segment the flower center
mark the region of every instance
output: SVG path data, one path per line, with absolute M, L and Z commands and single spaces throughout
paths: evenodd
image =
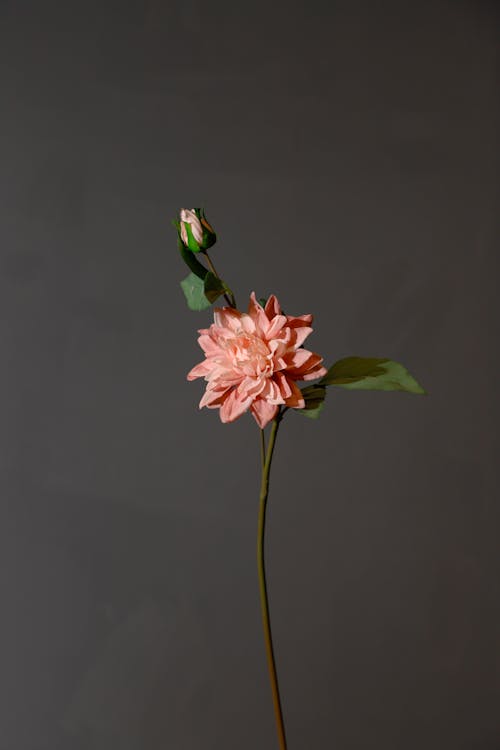
M 234 367 L 243 371 L 247 376 L 272 375 L 272 360 L 269 349 L 265 342 L 258 336 L 240 330 L 235 337 L 225 341 L 226 352 Z

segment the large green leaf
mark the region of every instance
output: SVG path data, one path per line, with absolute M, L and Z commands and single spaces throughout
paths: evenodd
M 297 413 L 312 419 L 317 419 L 322 411 L 326 394 L 326 386 L 314 384 L 303 388 L 301 390 L 305 403 L 305 407 L 302 409 L 296 409 Z
M 206 298 L 204 287 L 204 280 L 195 274 L 191 272 L 180 284 L 184 293 L 189 309 L 196 311 L 201 311 L 210 307 L 212 303 Z
M 209 307 L 222 295 L 230 291 L 229 287 L 219 278 L 210 271 L 207 271 L 203 279 L 194 273 L 189 274 L 181 283 L 181 286 L 187 301 L 189 308 L 195 311 L 201 311 Z
M 349 389 L 368 389 L 390 391 L 403 391 L 416 394 L 425 394 L 425 391 L 411 375 L 403 365 L 386 358 L 375 358 L 347 357 L 336 362 L 319 382 L 320 385 L 334 385 Z
M 219 297 L 228 292 L 231 293 L 231 291 L 225 282 L 210 271 L 207 271 L 204 281 L 204 292 L 207 299 L 210 303 L 215 302 Z
M 186 264 L 194 274 L 203 280 L 207 274 L 207 270 L 203 264 L 199 262 L 194 254 L 184 245 L 182 241 L 179 236 L 178 247 L 181 255 L 183 259 Z

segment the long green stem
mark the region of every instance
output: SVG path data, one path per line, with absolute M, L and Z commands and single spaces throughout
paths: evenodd
M 260 445 L 261 461 L 261 465 L 263 471 L 265 463 L 266 457 L 266 450 L 265 437 L 265 433 L 263 429 L 261 429 L 260 432 Z
M 207 251 L 203 251 L 208 265 L 210 270 L 216 277 L 220 279 L 220 277 Z M 234 296 L 232 293 L 229 297 L 225 292 L 224 297 L 226 301 L 230 307 L 236 308 L 236 301 Z
M 257 545 L 257 556 L 260 596 L 265 644 L 274 708 L 280 750 L 287 750 L 285 730 L 280 698 L 277 673 L 274 655 L 265 572 L 264 541 L 266 514 L 266 510 L 269 491 L 270 471 L 276 439 L 282 415 L 280 412 L 272 424 L 267 450 L 263 464 L 259 509 Z M 260 439 L 263 440 L 263 431 Z

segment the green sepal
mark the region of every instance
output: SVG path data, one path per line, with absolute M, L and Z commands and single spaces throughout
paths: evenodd
M 194 273 L 190 273 L 180 284 L 185 296 L 189 308 L 194 311 L 201 311 L 210 307 L 212 303 L 207 298 L 205 294 L 204 284 L 204 280 Z
M 187 222 L 182 222 L 186 231 L 187 237 L 188 238 L 187 247 L 191 252 L 197 253 L 202 251 L 202 246 L 197 243 L 192 232 L 191 225 Z
M 202 250 L 206 250 L 215 244 L 217 239 L 217 235 L 213 229 L 205 214 L 204 208 L 199 209 L 195 209 L 198 217 L 202 223 L 203 233 L 203 240 L 201 248 Z M 204 221 L 208 227 L 203 224 Z
M 350 389 L 361 389 L 391 391 L 402 391 L 417 394 L 425 394 L 425 391 L 404 366 L 399 363 L 386 358 L 347 357 L 338 361 L 330 368 L 325 376 L 319 381 L 319 385 L 332 385 Z
M 306 417 L 313 419 L 318 419 L 323 408 L 326 395 L 326 387 L 323 385 L 314 384 L 303 388 L 301 390 L 305 403 L 305 407 L 302 409 L 295 409 L 294 411 L 301 414 Z

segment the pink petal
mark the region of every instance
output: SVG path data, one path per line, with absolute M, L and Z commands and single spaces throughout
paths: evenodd
M 243 313 L 240 320 L 241 326 L 244 331 L 251 334 L 255 333 L 256 327 L 254 322 L 250 315 Z
M 322 377 L 327 374 L 328 369 L 321 365 L 314 368 L 305 374 L 300 377 L 305 381 L 311 380 Z
M 283 357 L 290 349 L 295 349 L 295 345 L 291 341 L 292 336 L 294 335 L 294 331 L 286 327 L 280 334 L 280 336 L 268 342 L 269 349 L 272 354 L 275 361 L 279 358 Z
M 269 320 L 264 310 L 257 300 L 254 292 L 251 292 L 248 310 L 248 314 L 254 322 L 256 327 L 256 332 L 265 336 L 269 327 Z
M 294 329 L 294 336 L 295 334 L 294 344 L 296 348 L 301 347 L 307 337 L 311 334 L 313 330 L 312 327 L 306 326 L 301 326 L 303 327 L 298 327 Z
M 322 357 L 305 349 L 298 349 L 296 352 L 286 355 L 287 366 L 286 370 L 287 374 L 292 375 L 294 379 L 298 379 L 319 365 L 322 361 Z
M 209 373 L 211 369 L 210 364 L 206 360 L 193 367 L 187 375 L 187 380 L 190 381 L 200 377 L 203 377 Z
M 270 321 L 275 315 L 281 315 L 281 308 L 277 299 L 274 294 L 269 296 L 264 309 Z
M 238 385 L 242 379 L 241 373 L 235 372 L 223 365 L 212 362 L 212 369 L 209 375 L 210 385 L 209 387 L 216 387 L 219 385 Z
M 254 398 L 261 394 L 266 385 L 267 379 L 266 377 L 248 377 L 243 380 L 238 387 L 239 394 L 245 394 Z
M 281 357 L 277 357 L 273 358 L 273 370 L 275 373 L 286 368 L 287 364 L 285 360 Z
M 293 380 L 288 379 L 288 383 L 291 389 L 291 394 L 289 398 L 287 398 L 285 402 L 286 406 L 299 409 L 304 408 L 305 402 L 302 394 L 300 390 Z
M 241 326 L 241 321 L 242 313 L 229 307 L 225 307 L 223 308 L 216 308 L 214 311 L 214 321 L 216 326 L 223 329 L 228 329 L 234 332 L 238 330 Z
M 280 389 L 277 382 L 275 382 L 273 378 L 267 378 L 265 386 L 260 395 L 260 398 L 266 400 L 272 404 L 284 404 L 284 399 L 281 394 Z
M 222 353 L 223 351 L 220 346 L 211 336 L 206 334 L 201 334 L 198 339 L 198 343 L 207 356 L 215 356 Z
M 242 415 L 249 407 L 252 402 L 252 397 L 241 398 L 238 394 L 237 390 L 232 390 L 221 406 L 220 411 L 220 418 L 223 423 L 232 422 Z
M 282 315 L 276 315 L 272 320 L 270 324 L 266 333 L 266 338 L 269 340 L 274 339 L 277 335 L 284 327 L 286 325 L 287 321 L 286 317 Z
M 273 377 L 279 388 L 282 397 L 286 404 L 286 399 L 292 395 L 292 389 L 290 384 L 288 380 L 284 374 L 280 372 L 276 372 Z
M 312 355 L 312 352 L 308 350 L 303 348 L 296 349 L 298 350 L 288 352 L 284 357 L 286 361 L 287 366 L 290 370 L 302 368 L 305 365 Z
M 305 326 L 310 326 L 313 320 L 313 316 L 310 314 L 299 316 L 287 316 L 287 323 L 289 327 L 294 328 Z
M 230 387 L 226 387 L 228 388 L 223 388 L 210 390 L 206 389 L 205 393 L 200 401 L 199 406 L 200 409 L 206 406 L 208 408 L 214 408 L 221 404 L 225 400 L 229 394 Z
M 275 417 L 278 411 L 278 406 L 271 404 L 264 399 L 259 398 L 252 403 L 250 409 L 258 425 L 262 429 Z

